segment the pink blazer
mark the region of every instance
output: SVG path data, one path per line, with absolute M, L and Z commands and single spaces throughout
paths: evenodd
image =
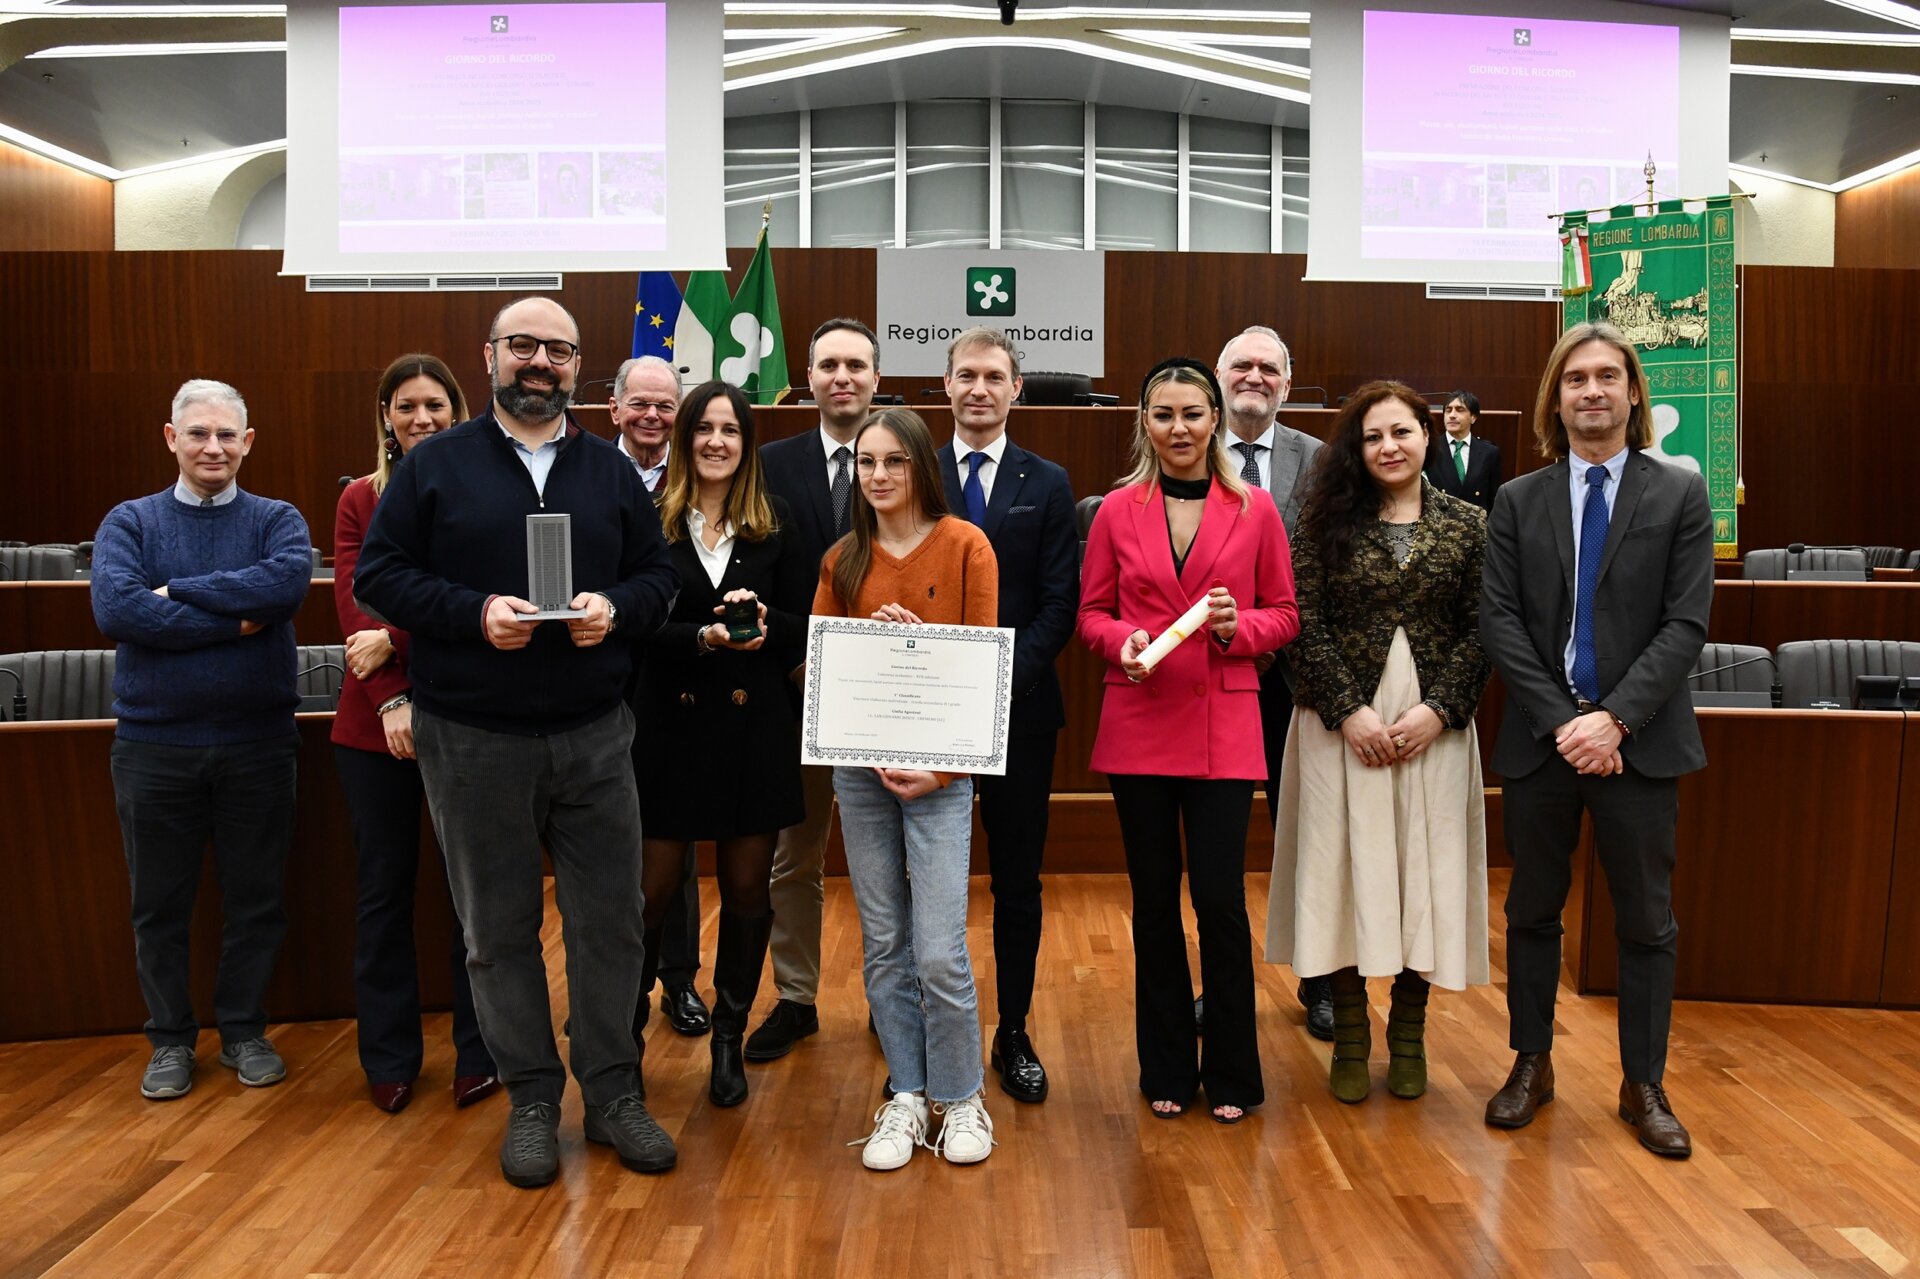
M 1091 764 L 1099 772 L 1213 779 L 1265 779 L 1266 769 L 1255 656 L 1282 648 L 1299 634 L 1289 546 L 1277 509 L 1264 493 L 1254 492 L 1243 512 L 1238 498 L 1215 481 L 1183 571 L 1176 577 L 1160 486 L 1148 482 L 1116 490 L 1100 505 L 1089 534 L 1078 619 L 1080 640 L 1109 664 Z M 1209 630 L 1192 636 L 1168 655 L 1147 679 L 1135 686 L 1118 663 L 1125 642 L 1137 629 L 1157 637 L 1217 582 L 1227 588 L 1239 608 L 1238 628 L 1224 651 Z

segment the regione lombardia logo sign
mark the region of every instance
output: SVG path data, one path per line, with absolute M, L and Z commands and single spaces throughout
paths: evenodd
M 995 267 L 969 267 L 966 272 L 966 313 L 970 316 L 1013 316 L 1016 312 L 1015 286 L 1016 272 L 1013 268 Z
M 507 15 L 492 15 L 490 23 L 491 32 L 497 34 L 507 33 L 509 29 L 509 20 Z

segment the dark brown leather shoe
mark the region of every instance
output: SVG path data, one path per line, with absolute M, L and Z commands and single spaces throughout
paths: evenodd
M 1484 1121 L 1490 1126 L 1512 1129 L 1521 1128 L 1532 1122 L 1539 1107 L 1554 1098 L 1554 1080 L 1550 1052 L 1530 1053 L 1518 1053 L 1505 1085 L 1488 1101 Z
M 1619 1103 L 1619 1116 L 1635 1128 L 1640 1142 L 1646 1149 L 1666 1158 L 1683 1159 L 1690 1157 L 1692 1150 L 1689 1133 L 1675 1115 L 1662 1085 L 1622 1081 Z
M 497 1076 L 489 1073 L 480 1075 L 463 1075 L 455 1077 L 452 1087 L 453 1096 L 457 1107 L 465 1108 L 491 1096 L 500 1090 L 501 1085 Z

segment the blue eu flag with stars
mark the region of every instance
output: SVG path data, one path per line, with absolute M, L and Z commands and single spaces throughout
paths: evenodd
M 633 357 L 656 356 L 674 364 L 673 344 L 675 328 L 682 305 L 682 292 L 669 272 L 643 272 L 638 275 L 631 353 Z

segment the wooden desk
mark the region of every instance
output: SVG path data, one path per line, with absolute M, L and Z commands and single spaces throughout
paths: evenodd
M 1920 717 L 1870 712 L 1706 709 L 1697 712 L 1711 765 L 1680 780 L 1678 846 L 1672 898 L 1680 929 L 1676 993 L 1680 998 L 1801 1003 L 1920 1004 Z M 1584 853 L 1576 874 L 1585 904 L 1574 976 L 1582 993 L 1614 993 L 1619 978 L 1613 912 L 1598 859 Z
M 0 972 L 11 974 L 0 1008 L 0 1042 L 139 1030 L 147 1016 L 134 969 L 128 874 L 114 804 L 109 758 L 115 723 L 105 720 L 0 725 L 0 778 L 5 778 L 2 808 L 13 827 L 0 902 Z M 266 1004 L 274 1021 L 352 1017 L 356 858 L 345 801 L 336 778 L 330 741 L 331 715 L 300 716 L 298 816 L 286 880 L 287 932 Z M 431 890 L 442 869 L 430 838 L 423 845 L 416 933 L 423 1001 L 432 1010 L 451 1006 L 449 951 L 453 918 L 445 893 Z M 220 936 L 217 887 L 209 858 L 194 913 L 192 985 L 202 1026 L 213 1027 L 212 993 Z
M 1784 642 L 1827 638 L 1920 640 L 1920 581 L 1837 582 L 1829 581 L 1739 581 L 1717 580 L 1708 637 L 1713 642 L 1760 645 L 1774 651 Z
M 113 643 L 101 634 L 93 618 L 90 582 L 77 580 L 0 583 L 0 653 L 113 647 Z M 343 639 L 333 601 L 331 580 L 315 580 L 295 620 L 296 643 L 303 645 L 341 644 Z

